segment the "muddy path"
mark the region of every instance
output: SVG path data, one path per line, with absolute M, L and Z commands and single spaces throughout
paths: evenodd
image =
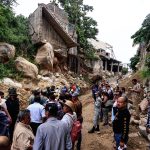
M 100 134 L 97 133 L 89 134 L 88 131 L 93 125 L 93 119 L 94 107 L 93 100 L 91 96 L 91 92 L 89 90 L 85 95 L 81 96 L 80 99 L 82 101 L 83 107 L 83 117 L 84 119 L 82 133 L 82 144 L 81 149 L 84 150 L 114 150 L 113 147 L 113 136 L 112 127 L 110 126 L 102 126 L 102 124 L 100 121 Z M 128 150 L 146 150 L 148 143 L 145 139 L 138 134 L 138 130 L 137 126 L 134 126 L 130 125 L 130 130 L 128 146 Z

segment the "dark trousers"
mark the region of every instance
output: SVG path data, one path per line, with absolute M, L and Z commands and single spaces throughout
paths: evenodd
M 34 135 L 36 135 L 37 129 L 39 126 L 40 124 L 41 126 L 41 123 L 37 123 L 31 122 L 30 125 L 33 131 Z
M 82 137 L 82 133 L 81 130 L 77 141 L 77 145 L 75 146 L 77 146 L 77 150 L 80 150 L 81 148 Z
M 76 150 L 80 150 L 81 148 L 82 136 L 82 132 L 80 131 L 77 141 L 76 148 Z M 74 150 L 75 143 L 71 143 L 74 144 L 72 146 L 72 150 Z

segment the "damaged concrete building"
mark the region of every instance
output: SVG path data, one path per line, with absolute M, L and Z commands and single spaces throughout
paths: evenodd
M 102 70 L 100 71 L 104 70 L 102 71 L 108 71 L 112 73 L 116 73 L 114 74 L 121 72 L 122 68 L 122 66 L 121 62 L 116 59 L 115 56 L 114 51 L 113 53 L 113 48 L 110 44 L 102 42 L 103 41 L 97 41 L 93 39 L 89 39 L 89 41 L 93 46 L 96 51 L 96 54 L 99 58 L 99 60 L 95 62 L 95 66 L 94 64 L 95 67 L 99 65 L 97 64 L 98 62 L 100 67 L 98 68 Z M 94 70 L 96 68 L 93 68 L 93 72 Z
M 77 39 L 77 35 L 75 31 L 74 25 L 70 24 L 68 20 L 68 16 L 66 12 L 58 7 L 55 3 L 44 4 L 42 3 L 43 4 L 38 4 L 38 8 L 29 16 L 30 35 L 32 35 L 32 40 L 33 44 L 39 44 L 43 42 L 43 41 L 47 41 L 48 42 L 53 46 L 55 55 L 55 57 L 61 62 L 59 63 L 64 65 L 61 61 L 63 60 L 68 63 L 68 68 L 75 72 L 77 72 L 78 65 L 77 58 L 77 42 L 76 44 Z
M 111 54 L 107 51 L 111 46 L 105 43 L 96 41 L 94 40 L 90 40 L 91 43 L 97 52 L 99 59 L 98 61 L 91 61 L 83 59 L 85 65 L 83 66 L 82 62 L 80 61 L 80 57 L 77 52 L 77 36 L 74 25 L 70 24 L 68 20 L 68 14 L 54 3 L 53 2 L 46 5 L 47 4 L 38 4 L 38 8 L 29 16 L 30 28 L 30 35 L 32 35 L 32 40 L 33 44 L 39 44 L 44 42 L 42 41 L 46 41 L 48 42 L 52 45 L 54 49 L 54 53 L 55 57 L 59 60 L 59 64 L 63 66 L 67 64 L 69 70 L 74 71 L 72 72 L 79 73 L 80 71 L 80 67 L 86 68 L 90 68 L 89 72 L 95 74 L 100 74 L 103 70 L 112 72 L 117 73 L 121 71 L 121 67 L 120 63 L 122 63 L 109 55 Z

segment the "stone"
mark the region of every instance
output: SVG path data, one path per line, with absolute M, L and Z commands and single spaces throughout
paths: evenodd
M 37 53 L 36 56 L 35 60 L 37 64 L 39 64 L 41 66 L 41 70 L 46 69 L 50 71 L 54 70 L 53 69 L 54 57 L 54 53 L 53 48 L 51 44 L 47 42 L 47 43 L 42 46 L 39 48 Z
M 15 61 L 15 65 L 17 70 L 23 73 L 24 76 L 27 77 L 34 79 L 36 79 L 38 75 L 38 70 L 37 66 L 25 59 L 26 58 L 21 57 L 17 57 L 17 59 Z
M 146 110 L 148 106 L 148 100 L 145 98 L 144 98 L 139 105 L 140 109 L 142 112 Z
M 15 47 L 14 46 L 7 43 L 0 43 L 0 61 L 1 63 L 5 63 L 9 61 L 10 59 L 14 58 L 15 54 Z
M 12 79 L 8 78 L 4 78 L 2 81 L 2 83 L 4 83 L 6 85 L 18 88 L 22 88 L 22 84 L 14 81 Z
M 129 136 L 131 138 L 135 138 L 139 136 L 139 134 L 137 133 L 130 133 Z

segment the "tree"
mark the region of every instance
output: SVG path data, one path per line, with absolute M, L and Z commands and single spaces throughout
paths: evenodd
M 136 66 L 140 59 L 138 55 L 133 55 L 135 56 L 130 59 L 131 64 L 130 62 L 130 68 L 134 71 L 138 70 L 137 69 Z
M 128 73 L 128 68 L 124 67 L 122 69 L 122 74 L 125 75 Z
M 133 35 L 130 37 L 133 39 L 133 43 L 134 45 L 139 44 L 144 42 L 144 43 L 148 44 L 150 40 L 150 14 L 148 14 L 144 20 L 142 24 L 142 27 Z
M 0 0 L 0 4 L 5 5 L 3 6 L 11 7 L 15 4 L 17 4 L 16 0 Z
M 28 34 L 28 19 L 21 15 L 17 16 L 16 17 L 12 10 L 8 7 L 3 6 L 5 5 L 0 4 L 0 41 L 3 42 L 7 42 L 14 45 L 17 49 L 17 52 L 21 52 L 21 54 L 30 43 L 30 38 Z
M 91 53 L 93 49 L 88 49 L 91 48 L 91 47 L 88 42 L 88 38 L 91 38 L 96 39 L 96 35 L 98 34 L 97 23 L 95 20 L 90 17 L 87 16 L 87 13 L 93 11 L 93 7 L 88 5 L 84 5 L 83 2 L 83 0 L 58 0 L 59 3 L 64 9 L 68 14 L 69 20 L 69 22 L 75 25 L 75 29 L 77 33 L 77 41 L 79 44 L 78 49 L 79 51 L 81 47 L 85 52 L 91 51 Z

